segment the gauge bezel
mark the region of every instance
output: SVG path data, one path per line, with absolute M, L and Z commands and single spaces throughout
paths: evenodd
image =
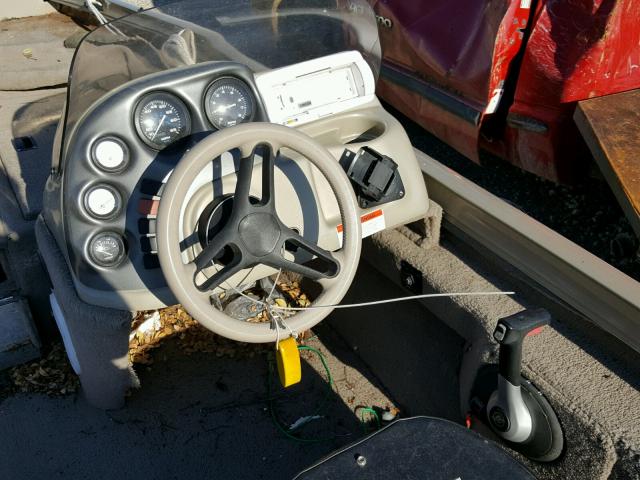
M 105 136 L 101 136 L 92 143 L 90 155 L 91 155 L 91 160 L 94 166 L 101 171 L 107 173 L 119 173 L 123 171 L 128 167 L 130 159 L 130 150 L 125 141 L 115 136 L 109 135 Z M 111 141 L 117 144 L 122 148 L 124 155 L 123 161 L 120 166 L 113 168 L 109 168 L 102 165 L 97 158 L 96 149 L 103 141 Z
M 203 98 L 205 112 L 207 119 L 212 126 L 218 130 L 221 130 L 228 127 L 219 125 L 217 121 L 214 120 L 214 116 L 210 106 L 210 100 L 214 91 L 222 86 L 231 86 L 237 88 L 244 93 L 250 110 L 248 116 L 237 124 L 252 122 L 256 113 L 256 107 L 257 103 L 252 90 L 246 82 L 236 77 L 228 76 L 218 78 L 208 85 L 205 91 L 204 100 Z
M 114 268 L 120 265 L 123 261 L 127 254 L 125 242 L 121 234 L 113 231 L 102 231 L 92 236 L 87 243 L 86 251 L 86 255 L 92 264 L 102 268 Z M 115 238 L 119 244 L 120 248 L 120 253 L 113 262 L 106 263 L 99 260 L 94 256 L 92 247 L 97 240 L 103 237 L 106 237 L 111 236 Z
M 88 216 L 96 220 L 107 220 L 115 218 L 122 210 L 123 201 L 122 196 L 118 190 L 111 185 L 104 183 L 97 183 L 87 188 L 83 193 L 82 204 L 85 211 Z M 99 188 L 110 191 L 114 196 L 116 203 L 116 205 L 113 211 L 107 215 L 99 215 L 92 211 L 89 205 L 89 194 Z
M 191 113 L 186 103 L 173 93 L 162 91 L 154 91 L 144 95 L 137 101 L 133 116 L 133 120 L 136 131 L 141 141 L 154 150 L 159 151 L 169 147 L 181 139 L 191 134 L 192 122 Z M 163 100 L 174 105 L 177 108 L 183 110 L 185 121 L 185 130 L 183 134 L 167 145 L 159 144 L 150 140 L 145 134 L 140 123 L 140 114 L 145 105 L 156 100 Z

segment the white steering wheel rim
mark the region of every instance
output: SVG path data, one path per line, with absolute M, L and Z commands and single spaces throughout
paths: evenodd
M 193 282 L 193 264 L 184 264 L 180 246 L 180 231 L 179 226 L 180 212 L 190 185 L 197 175 L 206 165 L 226 152 L 239 148 L 244 162 L 257 143 L 270 143 L 275 153 L 280 148 L 285 147 L 300 153 L 320 170 L 333 190 L 338 203 L 344 228 L 343 248 L 332 255 L 340 262 L 340 271 L 334 278 L 321 280 L 324 290 L 314 302 L 318 305 L 335 305 L 341 301 L 353 281 L 359 261 L 361 250 L 361 231 L 357 201 L 350 181 L 337 160 L 323 147 L 310 137 L 294 129 L 269 123 L 254 123 L 240 125 L 219 131 L 205 138 L 184 155 L 172 173 L 165 187 L 160 203 L 157 220 L 157 232 L 158 254 L 162 270 L 169 287 L 188 313 L 197 321 L 210 330 L 222 336 L 243 342 L 254 343 L 276 342 L 279 333 L 268 323 L 256 324 L 233 319 L 211 305 L 209 297 L 213 292 L 206 294 L 198 290 Z M 331 312 L 330 308 L 304 310 L 287 319 L 287 325 L 297 333 L 312 328 Z

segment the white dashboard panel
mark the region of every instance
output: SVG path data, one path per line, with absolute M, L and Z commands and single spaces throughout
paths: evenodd
M 255 75 L 256 85 L 265 105 L 270 122 L 290 126 L 295 126 L 303 124 L 366 104 L 375 98 L 375 79 L 370 67 L 358 51 L 348 51 L 308 61 Z

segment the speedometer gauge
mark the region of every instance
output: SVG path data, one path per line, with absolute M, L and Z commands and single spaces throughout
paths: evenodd
M 136 129 L 142 140 L 151 147 L 158 150 L 162 149 L 179 139 L 191 133 L 191 119 L 187 107 L 180 99 L 168 93 L 156 92 L 144 96 L 139 102 L 135 110 L 134 117 Z
M 221 129 L 233 126 L 241 123 L 250 121 L 253 117 L 254 109 L 254 105 L 252 93 L 246 84 L 237 78 L 225 77 L 217 80 L 210 85 L 205 95 L 205 108 L 208 119 L 217 129 Z

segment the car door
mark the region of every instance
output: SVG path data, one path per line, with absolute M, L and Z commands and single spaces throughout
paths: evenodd
M 477 160 L 480 125 L 484 116 L 493 114 L 499 105 L 510 64 L 520 49 L 530 14 L 530 0 L 369 0 L 378 18 L 384 59 L 378 93 L 383 99 L 468 157 Z

